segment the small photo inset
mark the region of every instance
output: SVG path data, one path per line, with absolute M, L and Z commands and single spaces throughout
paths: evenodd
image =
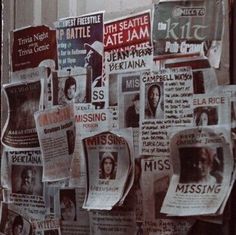
M 155 82 L 157 83 L 147 84 L 145 86 L 145 119 L 163 119 L 164 117 L 164 105 L 163 100 L 164 102 L 164 97 L 163 82 Z
M 222 183 L 223 175 L 223 150 L 221 147 L 217 148 L 213 148 L 204 146 L 205 147 L 189 147 L 179 148 L 180 166 L 181 170 L 180 171 L 180 176 L 179 183 L 188 183 L 209 184 L 218 184 Z
M 124 110 L 125 108 L 125 127 L 132 127 L 136 128 L 139 127 L 139 119 L 140 101 L 140 97 L 139 93 L 135 93 L 137 94 L 125 95 Z
M 218 111 L 217 107 L 207 106 L 203 106 L 205 107 L 198 107 L 194 109 L 194 122 L 195 126 L 200 126 L 217 125 L 218 123 Z
M 99 160 L 100 164 L 99 175 L 99 179 L 108 179 L 113 180 L 116 178 L 117 166 L 117 152 L 99 152 Z
M 76 221 L 76 200 L 75 189 L 61 189 L 60 192 L 60 204 L 61 220 L 66 221 Z

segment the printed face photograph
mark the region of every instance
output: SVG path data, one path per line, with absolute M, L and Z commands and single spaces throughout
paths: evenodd
M 223 152 L 222 148 L 212 148 L 204 146 L 205 147 L 193 147 L 179 148 L 180 163 L 181 169 L 179 183 L 187 183 L 212 184 L 221 183 L 223 178 Z
M 203 107 L 198 107 L 194 109 L 194 122 L 195 126 L 200 126 L 217 125 L 218 123 L 218 112 L 217 107 L 205 106 Z
M 124 101 L 125 119 L 124 124 L 125 122 L 125 127 L 139 127 L 139 121 L 140 101 L 140 97 L 139 93 L 135 93 L 137 94 L 125 95 Z M 120 126 L 121 128 L 121 125 Z
M 99 171 L 99 179 L 110 179 L 112 180 L 116 178 L 116 174 L 117 160 L 117 152 L 99 152 L 100 167 Z
M 76 221 L 76 202 L 75 193 L 75 189 L 61 189 L 60 192 L 60 202 L 61 216 L 61 220 L 66 221 Z
M 103 43 L 99 41 L 94 41 L 94 42 L 89 44 L 87 43 L 84 44 L 85 50 L 86 48 L 87 53 L 84 59 L 84 67 L 92 69 L 91 70 L 91 72 L 93 84 L 94 87 L 99 87 L 103 86 L 102 81 L 102 73 L 103 55 Z
M 55 74 L 52 79 L 52 84 L 53 90 L 52 88 L 53 98 L 53 104 L 55 105 L 59 104 L 78 103 L 86 103 L 86 89 L 87 73 L 85 69 L 84 70 L 78 71 L 73 71 L 73 75 L 65 76 L 65 73 L 69 73 L 64 71 L 63 71 L 58 74 Z
M 43 194 L 42 172 L 42 167 L 40 166 L 28 166 L 16 165 L 12 165 L 12 193 L 22 194 L 35 195 L 42 196 Z
M 19 215 L 15 217 L 12 225 L 12 234 L 15 235 L 22 235 L 24 223 L 23 220 L 23 218 Z
M 65 97 L 69 100 L 71 100 L 75 98 L 76 90 L 76 81 L 74 77 L 70 76 L 66 79 L 65 84 L 64 91 L 65 93 Z
M 164 117 L 163 98 L 163 83 L 161 82 L 159 83 L 154 83 L 147 85 L 145 85 L 146 95 L 146 101 L 145 118 L 148 119 L 163 119 Z
M 14 210 L 7 209 L 6 211 L 5 209 L 2 215 L 5 219 L 3 220 L 6 221 L 2 223 L 2 230 L 0 230 L 2 232 L 5 234 L 14 235 L 29 235 L 30 233 L 30 226 L 29 222 L 25 220 L 23 216 L 13 211 Z

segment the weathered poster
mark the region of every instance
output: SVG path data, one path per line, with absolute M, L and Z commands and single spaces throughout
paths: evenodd
M 229 134 L 224 129 L 216 128 L 212 129 L 202 127 L 201 129 L 197 128 L 186 129 L 173 133 L 170 140 L 170 147 L 174 173 L 171 179 L 170 185 L 162 206 L 161 212 L 173 215 L 183 216 L 186 215 L 197 215 L 216 214 L 225 198 L 230 187 L 233 168 L 233 157 L 230 144 L 229 143 Z
M 215 69 L 211 67 L 209 61 L 206 57 L 202 56 L 196 56 L 194 57 L 188 57 L 172 59 L 166 60 L 164 64 L 164 68 L 169 68 L 184 67 L 186 66 L 191 67 L 193 76 L 193 90 L 194 94 L 208 94 L 215 91 L 213 90 L 218 88 L 218 79 L 216 75 Z
M 141 74 L 139 73 L 129 73 L 125 74 L 119 74 L 118 78 L 119 88 L 119 97 L 118 101 L 119 113 L 119 128 L 125 128 L 130 127 L 137 128 L 139 127 L 140 105 L 140 78 Z
M 89 213 L 87 210 L 83 209 L 82 208 L 83 203 L 85 195 L 85 188 L 71 188 L 65 187 L 67 188 L 58 188 L 56 192 L 57 192 L 54 199 L 55 205 L 56 216 L 60 219 L 61 223 L 61 231 L 63 235 L 75 235 L 73 234 L 82 235 L 88 235 L 90 234 L 89 223 Z
M 15 30 L 11 34 L 11 40 L 12 72 L 25 69 L 30 68 L 38 67 L 42 63 L 52 64 L 55 70 L 57 66 L 57 57 L 56 34 L 56 30 L 51 29 L 44 25 L 39 26 L 32 26 Z
M 46 211 L 44 200 L 44 185 L 42 181 L 42 173 L 43 169 L 41 153 L 40 150 L 34 151 L 6 151 L 4 156 L 6 159 L 6 165 L 4 165 L 5 169 L 8 169 L 4 176 L 5 180 L 5 185 L 7 189 L 4 193 L 6 202 L 12 203 L 19 209 L 24 210 L 25 214 L 30 217 L 36 219 L 43 219 L 45 215 Z
M 3 130 L 2 141 L 3 144 L 9 147 L 21 149 L 27 149 L 35 147 L 39 147 L 39 144 L 34 117 L 34 112 L 38 111 L 42 106 L 42 97 L 43 91 L 40 80 L 36 81 L 26 82 L 20 82 L 11 84 L 7 84 L 3 86 L 4 91 L 7 98 L 8 110 L 8 117 Z
M 141 178 L 140 182 L 143 201 L 142 205 L 143 207 L 143 217 L 140 223 L 142 222 L 145 231 L 149 234 L 163 234 L 170 235 L 187 234 L 187 232 L 193 223 L 193 219 L 192 221 L 186 218 L 169 217 L 162 213 L 161 212 L 161 207 L 167 191 L 172 173 L 172 167 L 170 157 L 149 156 L 151 157 L 147 157 L 141 158 Z
M 85 154 L 87 173 L 87 193 L 83 207 L 87 209 L 102 209 L 109 210 L 121 201 L 123 201 L 124 197 L 130 189 L 133 178 L 133 166 L 134 162 L 133 157 L 133 146 L 132 148 L 133 138 L 132 131 L 129 129 L 124 129 L 116 132 L 103 132 L 83 139 Z
M 193 94 L 192 73 L 190 68 L 186 67 L 176 68 L 163 70 L 151 73 L 150 72 L 144 73 L 141 78 L 140 85 L 141 90 L 140 97 L 141 101 L 140 110 L 140 124 L 139 149 L 141 154 L 150 155 L 169 156 L 169 148 L 167 134 L 167 130 L 171 127 L 178 125 L 184 126 L 185 125 L 192 125 L 193 119 L 192 98 Z
M 50 106 L 51 102 L 52 102 L 51 83 L 51 81 L 52 69 L 48 67 L 42 66 L 40 67 L 38 67 L 21 70 L 14 72 L 11 73 L 11 75 L 10 80 L 11 78 L 11 83 L 16 82 L 28 82 L 33 81 L 42 80 L 43 88 L 42 107 L 44 108 Z
M 222 1 L 209 1 L 205 0 L 197 1 L 181 1 L 177 0 L 175 1 L 161 1 L 157 4 L 154 5 L 153 32 L 154 54 L 157 60 L 164 60 L 169 58 L 178 57 L 188 54 L 194 55 L 201 54 L 207 56 L 212 66 L 218 68 L 219 66 L 222 48 L 223 17 L 223 8 Z
M 88 110 L 81 110 L 81 109 L 80 105 L 74 105 L 75 121 L 76 132 L 78 136 L 82 136 L 89 132 L 96 132 L 101 131 L 105 129 L 109 129 L 110 125 L 110 122 L 111 114 L 109 110 L 103 110 L 105 109 L 99 110 L 92 109 Z
M 98 210 L 92 211 L 89 213 L 90 217 L 90 229 L 91 227 L 90 234 L 93 235 L 108 235 L 112 234 L 117 235 L 129 234 L 132 235 L 136 234 L 135 221 L 135 214 L 133 209 L 127 206 L 125 207 L 118 207 L 114 209 L 111 211 L 104 211 Z
M 229 96 L 222 94 L 218 93 L 218 95 L 214 94 L 210 95 L 195 95 L 193 99 L 194 124 L 194 126 L 202 126 L 223 125 L 228 125 L 230 128 L 230 105 Z
M 57 30 L 58 54 L 58 63 L 60 69 L 68 69 L 80 67 L 87 68 L 88 71 L 86 85 L 87 83 L 87 89 L 91 90 L 90 98 L 87 94 L 87 101 L 88 99 L 95 102 L 97 106 L 102 107 L 104 106 L 104 94 L 105 78 L 103 75 L 103 61 L 104 57 L 103 32 L 103 12 L 95 13 L 81 16 L 62 19 L 56 22 L 55 26 Z
M 106 74 L 115 73 L 122 73 L 127 72 L 138 71 L 150 68 L 152 64 L 152 55 L 151 33 L 151 29 L 150 10 L 130 16 L 121 18 L 115 20 L 109 21 L 105 23 L 104 41 L 105 59 Z
M 63 179 L 69 177 L 69 172 L 72 156 L 74 152 L 75 142 L 75 128 L 73 106 L 71 105 L 65 105 L 67 106 L 55 107 L 39 112 L 35 112 L 35 119 L 40 145 L 42 151 L 43 161 L 43 181 L 54 181 Z
M 33 230 L 36 235 L 61 235 L 60 223 L 58 219 L 46 219 L 48 220 L 43 220 L 33 221 L 32 226 Z

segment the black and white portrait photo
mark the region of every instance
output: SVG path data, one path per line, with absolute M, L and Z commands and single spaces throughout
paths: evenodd
M 222 183 L 223 171 L 223 155 L 222 148 L 214 148 L 203 146 L 205 147 L 189 147 L 179 148 L 180 163 L 181 169 L 179 183 L 189 183 L 210 184 Z
M 158 82 L 154 83 L 145 85 L 145 95 L 146 99 L 145 104 L 145 119 L 163 119 L 164 117 L 163 97 L 163 83 L 161 82 Z
M 42 166 L 33 166 L 16 165 L 12 165 L 12 173 L 11 177 L 12 183 L 12 193 L 23 194 L 32 195 L 43 196 L 43 192 L 42 173 Z
M 112 180 L 116 178 L 116 174 L 117 160 L 117 152 L 99 152 L 100 168 L 99 180 L 100 179 L 108 179 Z

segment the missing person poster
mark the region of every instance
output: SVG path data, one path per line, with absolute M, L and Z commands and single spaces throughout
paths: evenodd
M 132 142 L 133 144 L 133 137 L 131 129 L 124 129 L 114 132 L 102 132 L 83 139 L 87 172 L 87 193 L 83 208 L 88 209 L 96 209 L 111 210 L 114 206 L 120 202 L 130 189 L 133 178 L 133 169 L 134 159 Z
M 192 98 L 193 93 L 192 74 L 191 69 L 187 67 L 180 67 L 182 68 L 177 68 L 162 70 L 155 72 L 147 72 L 143 73 L 140 82 L 140 124 L 139 128 L 140 132 L 139 139 L 139 146 L 140 154 L 149 155 L 154 155 L 169 156 L 169 148 L 167 134 L 168 128 L 178 125 L 192 125 L 193 121 Z
M 198 54 L 206 55 L 209 59 L 211 66 L 218 68 L 219 66 L 222 48 L 223 18 L 223 1 L 209 1 L 205 0 L 197 1 L 182 1 L 176 0 L 174 1 L 161 1 L 157 4 L 154 5 L 153 30 L 154 55 L 157 60 L 164 60 L 169 58 L 178 57 L 188 54 L 194 55 Z
M 133 15 L 106 22 L 105 25 L 104 40 L 105 60 L 106 74 L 115 73 L 120 73 L 138 71 L 152 67 L 152 55 L 153 55 L 151 39 L 151 29 L 150 10 L 149 10 Z
M 187 232 L 193 223 L 193 220 L 185 218 L 169 217 L 162 213 L 161 212 L 161 207 L 168 189 L 173 169 L 172 168 L 171 159 L 168 157 L 150 156 L 141 158 L 141 169 L 142 173 L 140 182 L 143 199 L 143 225 L 148 234 L 166 234 L 170 235 L 175 234 L 187 234 Z M 168 226 L 168 230 L 166 229 Z
M 219 209 L 226 196 L 230 186 L 233 169 L 233 157 L 230 144 L 229 145 L 228 138 L 229 134 L 224 129 L 218 128 L 211 129 L 202 127 L 203 128 L 192 128 L 174 132 L 171 137 L 170 142 L 171 157 L 173 164 L 174 173 L 171 179 L 167 194 L 164 200 L 161 211 L 163 213 L 180 216 L 215 214 Z
M 5 151 L 4 154 L 7 163 L 4 167 L 8 170 L 8 174 L 4 177 L 6 181 L 7 190 L 5 190 L 5 201 L 13 204 L 19 209 L 24 210 L 25 214 L 32 218 L 36 219 L 40 219 L 44 218 L 46 211 L 44 199 L 44 185 L 42 181 L 42 173 L 43 171 L 42 158 L 40 150 L 33 151 Z
M 7 84 L 2 87 L 4 91 L 7 99 L 8 111 L 8 117 L 6 122 L 4 126 L 2 137 L 2 143 L 6 146 L 12 148 L 23 149 L 27 149 L 35 147 L 39 147 L 39 144 L 34 117 L 34 113 L 39 110 L 42 106 L 43 89 L 40 80 L 36 81 L 24 82 L 19 82 L 11 84 Z
M 74 115 L 73 106 L 69 104 L 65 106 L 55 107 L 39 112 L 35 112 L 35 119 L 40 145 L 42 152 L 43 167 L 43 181 L 54 181 L 64 179 L 69 177 L 69 172 L 72 156 L 74 152 L 75 142 L 75 130 Z
M 137 72 L 133 73 L 118 74 L 119 94 L 118 104 L 119 110 L 119 128 L 126 128 L 130 127 L 137 128 L 139 127 L 140 105 L 140 81 L 141 73 L 135 73 Z
M 101 131 L 105 129 L 109 129 L 110 125 L 111 113 L 110 111 L 105 109 L 99 110 L 92 109 L 88 110 L 81 110 L 81 109 L 80 105 L 75 104 L 74 106 L 75 120 L 75 125 L 77 132 L 76 130 L 77 135 L 81 137 L 87 133 L 90 132 L 96 132 Z
M 12 70 L 13 72 L 29 68 L 39 67 L 38 66 L 43 63 L 49 63 L 53 64 L 54 69 L 57 68 L 57 62 L 56 31 L 44 25 L 38 26 L 32 26 L 15 30 L 11 34 L 11 44 Z
M 61 233 L 64 235 L 71 235 L 75 234 L 82 235 L 89 235 L 90 233 L 89 220 L 89 212 L 86 210 L 82 208 L 83 202 L 84 202 L 85 192 L 86 191 L 84 187 L 83 188 L 79 187 L 74 188 L 72 187 L 57 187 L 55 191 L 54 201 L 55 207 L 55 211 L 56 217 L 60 219 L 60 223 Z

